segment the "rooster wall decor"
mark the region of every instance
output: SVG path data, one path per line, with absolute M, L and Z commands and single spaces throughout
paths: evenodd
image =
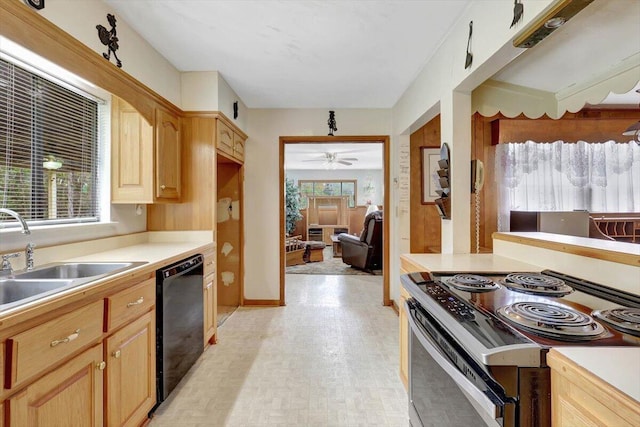
M 329 132 L 328 136 L 334 136 L 333 132 L 338 130 L 335 118 L 335 111 L 329 111 L 329 118 L 328 120 Z
M 116 63 L 117 67 L 122 68 L 122 62 L 118 58 L 115 51 L 119 48 L 118 42 L 118 38 L 116 35 L 116 20 L 115 16 L 111 14 L 107 14 L 107 19 L 111 27 L 110 30 L 99 24 L 95 26 L 98 31 L 98 35 L 100 40 L 102 44 L 108 47 L 107 53 L 103 53 L 104 58 L 110 61 L 111 54 L 113 53 L 114 58 L 116 59 Z

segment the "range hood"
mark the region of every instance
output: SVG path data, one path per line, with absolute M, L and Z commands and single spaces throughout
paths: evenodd
M 515 47 L 526 48 L 530 48 L 534 46 L 545 38 L 594 1 L 595 0 L 557 0 L 547 7 L 543 13 L 519 32 L 514 39 L 513 44 Z

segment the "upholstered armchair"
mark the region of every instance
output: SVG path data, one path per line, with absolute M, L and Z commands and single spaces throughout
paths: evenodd
M 343 262 L 354 267 L 369 271 L 382 268 L 382 259 L 383 211 L 375 211 L 365 216 L 363 231 L 359 237 L 343 233 L 337 236 L 341 246 Z

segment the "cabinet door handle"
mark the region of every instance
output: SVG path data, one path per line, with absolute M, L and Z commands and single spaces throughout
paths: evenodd
M 114 352 L 113 352 L 112 356 L 117 359 L 118 357 L 119 359 L 121 355 L 121 351 L 119 350 L 118 350 Z
M 143 297 L 139 297 L 138 299 L 132 302 L 127 303 L 127 308 L 137 305 L 139 305 L 143 303 L 144 302 L 144 298 Z
M 106 362 L 102 361 L 96 364 L 96 369 L 103 371 L 106 367 Z
M 64 338 L 52 341 L 51 340 L 50 346 L 53 347 L 57 346 L 58 344 L 67 343 L 74 340 L 78 338 L 80 330 L 81 329 L 76 329 L 73 333 L 68 336 Z
M 164 185 L 162 185 L 160 186 L 161 190 L 165 190 L 166 188 L 166 186 Z

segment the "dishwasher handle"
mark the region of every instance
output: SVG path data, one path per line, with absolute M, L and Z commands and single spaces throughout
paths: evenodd
M 162 277 L 163 279 L 167 279 L 173 276 L 186 273 L 187 271 L 191 270 L 196 267 L 203 264 L 203 255 L 199 254 L 192 257 L 186 259 L 163 269 L 159 270 L 158 272 Z

